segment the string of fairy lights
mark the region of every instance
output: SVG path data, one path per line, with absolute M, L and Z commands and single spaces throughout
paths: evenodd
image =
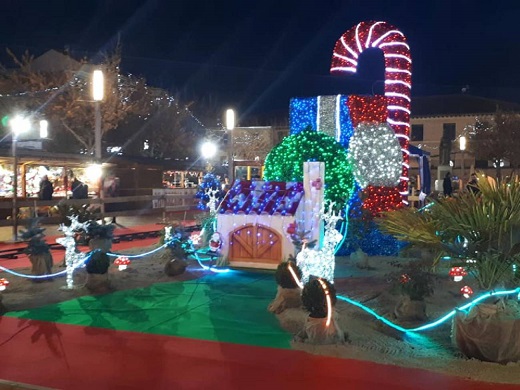
M 16 98 L 46 94 L 58 91 L 68 87 L 77 88 L 81 90 L 86 90 L 88 82 L 76 76 L 71 81 L 61 86 L 55 86 L 37 90 L 33 90 L 9 93 L 0 93 L 0 98 Z M 151 96 L 150 104 L 160 104 L 161 102 L 165 102 L 169 105 L 173 105 L 176 100 L 173 96 L 171 96 L 164 91 L 161 91 L 161 96 Z M 203 129 L 207 129 L 207 127 L 186 105 L 184 109 L 191 118 Z M 123 79 L 122 75 L 118 74 L 117 85 L 120 90 L 123 86 Z M 126 94 L 120 98 L 123 104 L 128 103 L 129 98 L 129 94 Z M 131 79 L 133 76 L 129 73 L 126 78 Z M 145 86 L 145 90 L 149 92 L 150 88 Z M 137 85 L 140 82 L 135 81 Z M 150 113 L 145 116 L 148 117 Z M 223 128 L 223 125 L 219 126 Z

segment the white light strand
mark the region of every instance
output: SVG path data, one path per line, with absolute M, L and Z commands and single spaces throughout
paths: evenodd
M 342 59 L 349 62 L 355 66 L 357 67 L 358 63 L 356 60 L 349 57 L 345 56 L 335 53 L 333 55 L 338 58 Z
M 348 46 L 348 45 L 345 41 L 343 35 L 340 40 L 343 46 L 357 59 L 358 57 L 358 53 Z
M 390 35 L 394 33 L 396 33 L 404 37 L 404 34 L 398 30 L 390 30 L 384 34 L 372 43 L 371 47 L 378 47 L 379 43 Z
M 378 25 L 385 22 L 382 21 L 379 21 L 375 23 L 370 27 L 367 39 L 365 44 L 365 48 L 369 48 L 371 39 L 372 37 L 373 29 Z

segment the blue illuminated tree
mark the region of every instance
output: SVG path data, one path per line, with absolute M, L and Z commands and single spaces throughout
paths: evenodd
M 198 188 L 195 198 L 200 199 L 197 207 L 201 210 L 205 210 L 208 206 L 209 197 L 206 191 L 210 189 L 219 191 L 216 194 L 219 204 L 224 194 L 222 190 L 221 183 L 218 177 L 212 173 L 205 174 L 201 183 Z

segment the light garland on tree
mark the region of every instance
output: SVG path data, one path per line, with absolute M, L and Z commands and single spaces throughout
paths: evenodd
M 368 123 L 361 123 L 356 128 L 350 142 L 348 158 L 353 168 L 353 172 L 356 179 L 360 186 L 364 189 L 367 185 L 393 187 L 398 184 L 401 172 L 402 156 L 400 144 L 390 126 L 385 123 L 374 124 Z
M 264 176 L 267 180 L 291 182 L 301 182 L 303 178 L 303 163 L 309 161 L 321 161 L 325 163 L 325 198 L 336 203 L 341 208 L 352 195 L 354 186 L 354 180 L 351 168 L 344 148 L 331 137 L 325 134 L 313 131 L 309 129 L 285 138 L 283 142 L 274 147 L 266 158 Z

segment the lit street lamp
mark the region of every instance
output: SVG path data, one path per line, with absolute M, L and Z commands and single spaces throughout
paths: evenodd
M 95 155 L 96 159 L 100 160 L 102 155 L 101 152 L 101 118 L 100 103 L 104 97 L 104 78 L 102 70 L 94 70 L 92 78 L 92 97 L 95 103 Z
M 234 158 L 233 131 L 232 131 L 235 127 L 235 113 L 233 109 L 227 109 L 225 119 L 225 128 L 229 131 L 228 142 L 228 177 L 230 189 L 234 182 Z
M 97 163 L 101 163 L 102 153 L 101 115 L 100 104 L 104 97 L 104 76 L 102 70 L 94 70 L 92 77 L 92 97 L 94 101 L 95 105 L 95 157 Z M 104 216 L 105 209 L 103 201 L 103 189 L 102 180 L 100 176 L 98 183 L 99 189 L 99 197 L 101 200 L 100 208 L 101 206 L 101 214 Z
M 466 141 L 467 141 L 465 136 L 461 136 L 459 139 L 459 149 L 461 150 L 462 154 L 461 174 L 462 181 L 463 180 L 464 180 L 465 160 Z
M 20 117 L 22 116 L 17 116 L 10 121 L 10 125 L 12 133 L 12 146 L 13 168 L 13 197 L 12 201 L 13 237 L 13 241 L 17 241 L 18 239 L 17 231 L 18 227 L 17 196 L 18 188 L 18 174 L 17 170 L 18 166 L 17 145 L 18 135 L 29 130 L 30 126 L 30 121 L 26 118 Z
M 201 146 L 200 150 L 203 157 L 206 161 L 207 164 L 206 169 L 209 173 L 211 170 L 211 165 L 209 162 L 215 155 L 217 151 L 217 147 L 216 147 L 215 143 L 214 143 L 210 141 L 205 141 Z

